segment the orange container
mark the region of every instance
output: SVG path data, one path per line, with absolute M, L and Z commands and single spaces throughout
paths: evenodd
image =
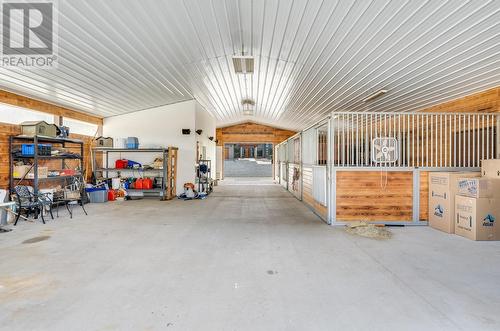
M 138 178 L 134 183 L 134 188 L 137 189 L 143 189 L 143 180 L 142 178 Z
M 152 189 L 153 187 L 153 182 L 151 178 L 144 178 L 142 182 L 143 189 Z

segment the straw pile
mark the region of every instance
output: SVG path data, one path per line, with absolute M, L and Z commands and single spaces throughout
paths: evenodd
M 377 239 L 390 239 L 392 236 L 392 232 L 386 228 L 382 226 L 378 226 L 373 224 L 369 224 L 365 222 L 353 222 L 353 223 L 346 225 L 345 231 L 350 234 L 365 237 Z

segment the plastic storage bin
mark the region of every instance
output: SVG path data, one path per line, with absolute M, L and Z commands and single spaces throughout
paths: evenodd
M 137 137 L 128 137 L 126 140 L 126 148 L 129 149 L 138 149 L 139 147 L 139 142 Z
M 89 197 L 90 202 L 93 203 L 103 203 L 108 201 L 108 197 L 107 190 L 104 188 L 86 188 L 86 191 Z
M 34 156 L 35 146 L 34 144 L 22 144 L 21 148 L 21 152 L 23 156 Z M 38 144 L 38 155 L 45 156 L 50 156 L 51 154 L 51 144 Z

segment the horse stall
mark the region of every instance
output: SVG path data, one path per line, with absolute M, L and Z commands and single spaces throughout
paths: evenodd
M 481 160 L 498 158 L 498 145 L 500 137 L 497 133 L 500 116 L 495 113 L 423 113 L 337 112 L 315 125 L 291 137 L 277 146 L 277 176 L 281 185 L 309 207 L 328 224 L 344 224 L 354 221 L 398 225 L 426 225 L 428 217 L 428 172 L 451 171 L 480 171 Z
M 332 116 L 331 125 L 331 191 L 329 216 L 332 224 L 342 224 L 352 221 L 364 221 L 376 223 L 409 225 L 426 225 L 428 216 L 428 172 L 445 171 L 480 171 L 480 160 L 497 158 L 497 142 L 498 114 L 438 113 L 337 113 Z
M 329 120 L 308 129 L 302 132 L 302 200 L 320 217 L 325 221 L 328 221 L 328 210 L 327 206 L 328 196 L 327 168 L 328 154 L 328 142 Z

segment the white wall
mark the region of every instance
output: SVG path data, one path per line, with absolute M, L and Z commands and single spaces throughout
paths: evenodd
M 179 148 L 178 155 L 177 184 L 177 193 L 181 192 L 184 183 L 189 182 L 195 183 L 196 142 L 195 138 L 200 137 L 195 133 L 196 119 L 199 116 L 199 125 L 204 131 L 203 135 L 205 136 L 205 126 L 207 131 L 212 131 L 212 123 L 201 110 L 197 116 L 197 102 L 193 100 L 170 105 L 162 106 L 128 114 L 111 117 L 104 119 L 103 128 L 104 136 L 109 136 L 114 138 L 115 140 L 131 136 L 139 138 L 140 147 L 163 147 L 174 146 Z M 137 153 L 130 154 L 122 153 L 122 155 L 117 155 L 117 158 L 121 157 L 148 164 L 152 161 L 153 155 L 148 153 L 141 154 Z M 181 129 L 191 129 L 191 135 L 182 135 Z M 213 134 L 215 138 L 215 120 Z
M 199 129 L 203 130 L 201 135 L 195 134 L 195 138 L 199 143 L 200 149 L 200 153 L 202 152 L 203 146 L 206 147 L 206 159 L 211 160 L 211 170 L 212 178 L 216 178 L 216 142 L 215 144 L 216 136 L 216 122 L 215 118 L 210 115 L 197 101 L 195 104 L 196 113 L 195 111 L 195 126 L 197 130 Z M 212 141 L 209 140 L 209 137 L 213 137 Z

